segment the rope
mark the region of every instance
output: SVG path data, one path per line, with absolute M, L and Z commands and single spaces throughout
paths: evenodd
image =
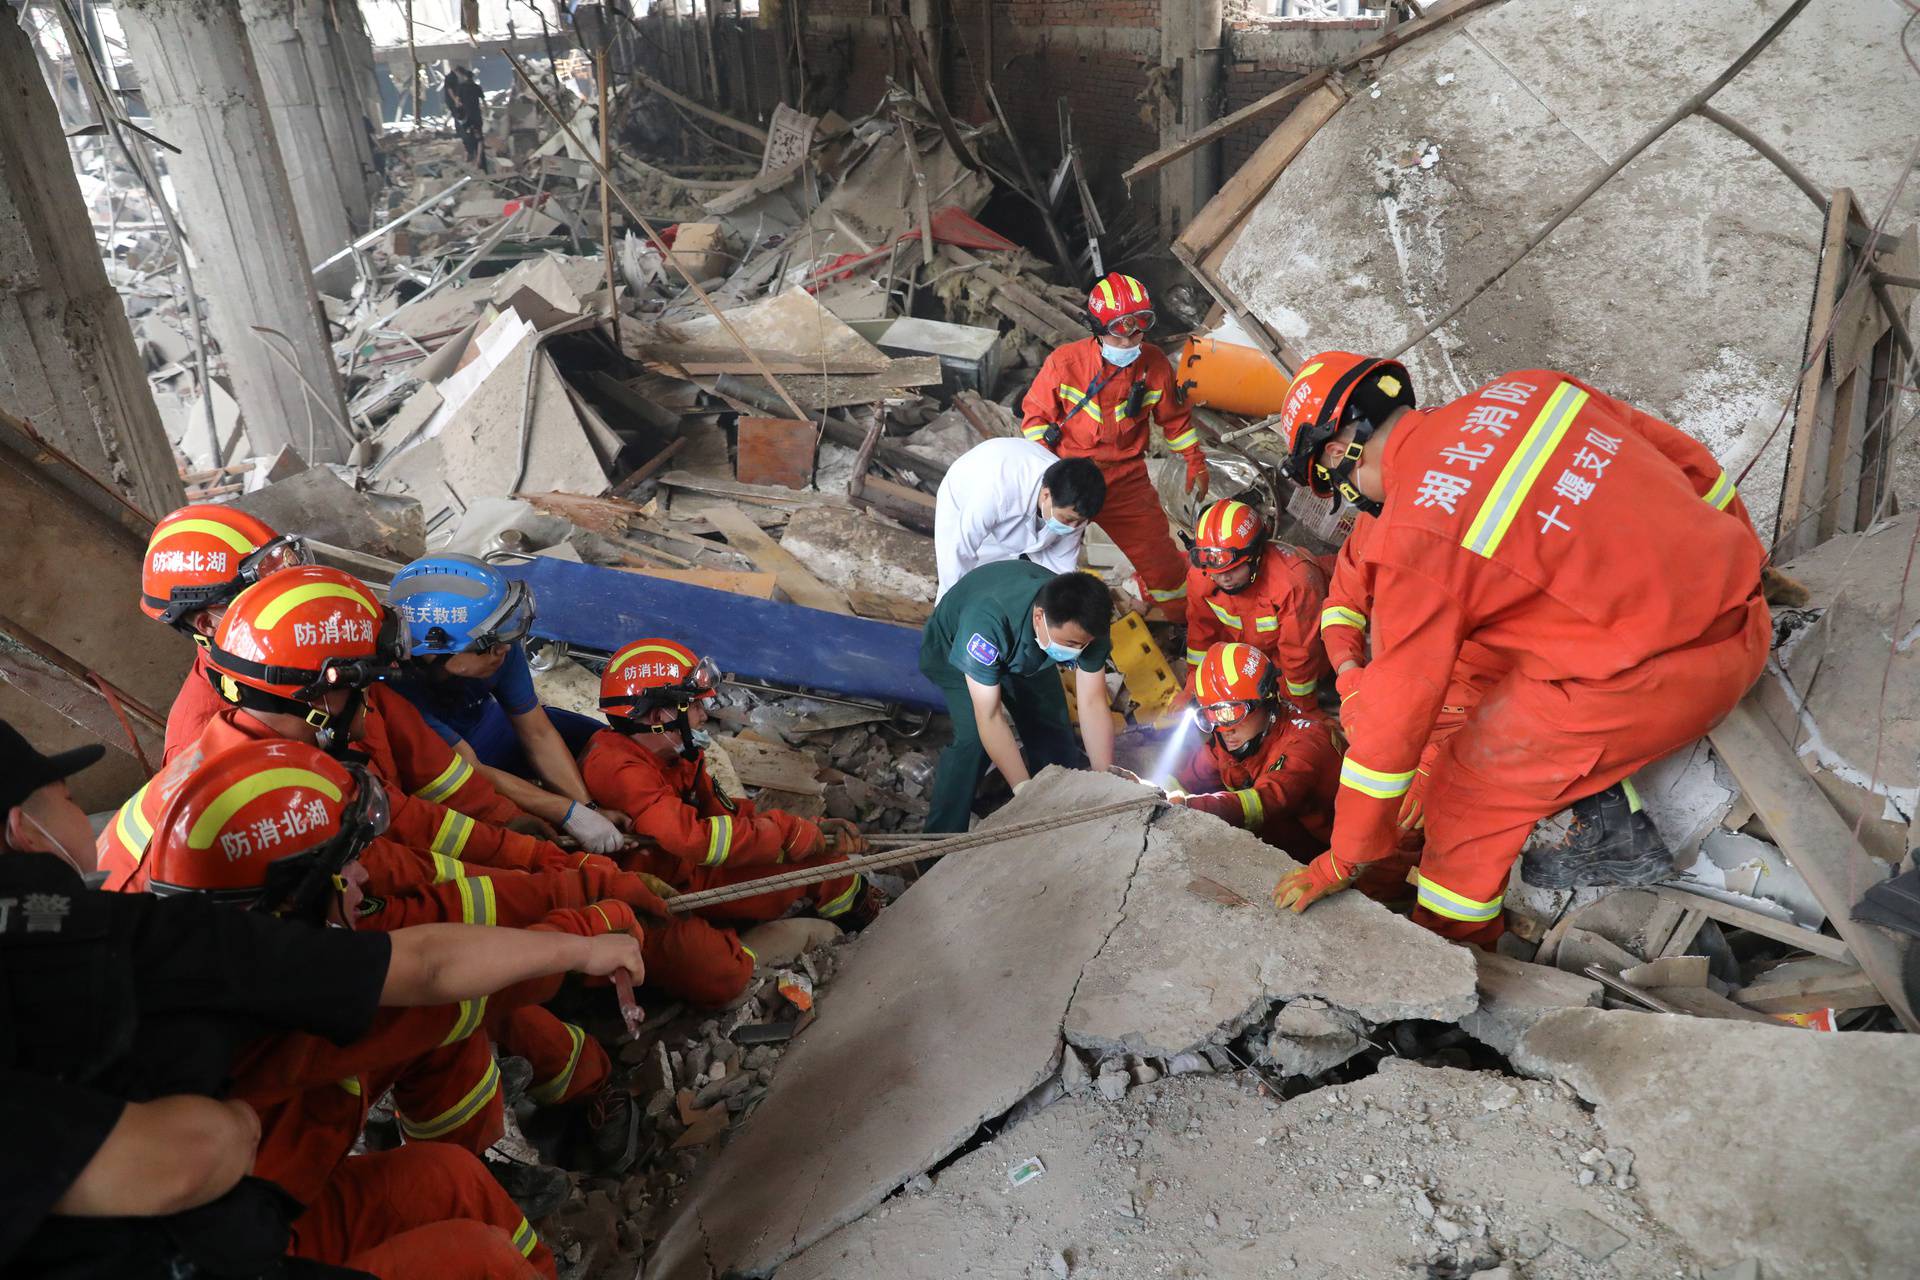
M 1079 813 L 919 843 L 907 848 L 864 855 L 707 890 L 679 894 L 667 900 L 667 907 L 676 914 L 684 914 L 706 907 L 753 897 L 783 889 L 813 884 L 914 861 L 1004 844 L 1027 836 L 1164 803 L 1158 795 L 1144 795 L 1138 798 L 1101 806 Z
M 130 723 L 122 706 L 118 692 L 112 685 L 96 672 L 88 670 L 85 675 L 106 701 L 125 733 L 132 752 L 146 776 L 150 779 L 155 775 L 155 770 L 144 753 L 143 748 Z

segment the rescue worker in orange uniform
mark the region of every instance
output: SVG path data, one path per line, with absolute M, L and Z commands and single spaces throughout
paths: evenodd
M 1436 410 L 1416 410 L 1406 368 L 1396 362 L 1328 351 L 1302 365 L 1281 411 L 1292 476 L 1323 494 L 1336 492 L 1378 519 L 1358 555 L 1372 576 L 1372 656 L 1345 717 L 1348 740 L 1331 849 L 1276 886 L 1275 905 L 1298 910 L 1351 884 L 1356 870 L 1393 852 L 1398 818 L 1467 641 L 1512 665 L 1439 750 L 1425 807 L 1426 835 L 1413 918 L 1449 938 L 1490 947 L 1503 929 L 1502 897 L 1510 870 L 1536 821 L 1571 807 L 1573 837 L 1538 869 L 1568 883 L 1646 883 L 1671 873 L 1671 858 L 1621 782 L 1635 770 L 1704 734 L 1735 705 L 1764 666 L 1771 625 L 1761 586 L 1762 547 L 1736 501 L 1733 482 L 1704 447 L 1674 428 L 1565 374 L 1544 370 L 1518 370 Z
M 1212 643 L 1194 666 L 1191 681 L 1195 715 L 1207 733 L 1202 746 L 1179 773 L 1187 793 L 1172 795 L 1173 801 L 1211 814 L 1252 833 L 1301 861 L 1325 851 L 1331 834 L 1340 763 L 1333 724 L 1322 712 L 1281 698 L 1278 670 L 1262 651 L 1241 641 Z
M 364 1035 L 343 1047 L 304 1033 L 274 1035 L 243 1050 L 234 1067 L 234 1094 L 262 1114 L 262 1139 L 254 1169 L 308 1208 L 292 1225 L 293 1255 L 343 1265 L 381 1247 L 388 1276 L 461 1269 L 470 1263 L 461 1252 L 434 1257 L 420 1240 L 390 1240 L 450 1218 L 487 1224 L 502 1233 L 510 1254 L 489 1234 L 473 1261 L 484 1274 L 552 1274 L 554 1262 L 514 1203 L 470 1153 L 442 1145 L 347 1159 L 373 1097 L 399 1074 L 397 1069 L 435 1046 L 465 1041 L 476 1030 L 490 998 L 510 1002 L 548 996 L 554 976 L 574 968 L 590 973 L 644 973 L 637 921 L 625 903 L 605 901 L 587 909 L 552 913 L 534 930 L 457 935 L 459 951 L 445 958 L 459 967 L 463 998 L 456 1003 L 384 1011 Z M 316 927 L 355 925 L 365 880 L 358 856 L 386 829 L 386 789 L 358 765 L 343 765 L 310 746 L 283 741 L 242 744 L 212 755 L 174 792 L 134 885 L 157 895 L 195 894 Z M 435 1232 L 434 1249 L 461 1244 Z M 476 1107 L 492 1098 L 475 1090 Z M 573 934 L 564 942 L 539 934 Z
M 711 660 L 697 658 L 688 647 L 668 639 L 648 637 L 624 646 L 609 662 L 602 676 L 600 705 L 611 727 L 593 736 L 581 762 L 582 772 L 596 804 L 633 815 L 633 832 L 643 846 L 625 859 L 628 868 L 653 874 L 683 892 L 746 882 L 785 870 L 837 861 L 865 849 L 858 827 L 842 819 L 810 820 L 777 810 L 758 811 L 750 800 L 733 800 L 715 787 L 701 748 L 707 703 L 717 695 L 720 676 Z M 877 893 L 857 874 L 746 898 L 711 909 L 710 918 L 745 922 L 773 921 L 804 899 L 818 916 L 852 929 L 865 924 L 879 908 Z
M 1204 512 L 1196 526 L 1187 585 L 1187 662 L 1194 667 L 1214 643 L 1233 639 L 1260 649 L 1277 668 L 1287 697 L 1297 704 L 1313 700 L 1329 667 L 1319 624 L 1329 581 L 1320 562 L 1293 547 L 1270 542 L 1259 512 L 1244 502 L 1228 500 L 1215 503 Z
M 1187 462 L 1187 491 L 1199 502 L 1207 495 L 1208 473 L 1197 430 L 1179 392 L 1171 364 L 1159 347 L 1144 340 L 1154 318 L 1150 296 L 1140 280 L 1115 272 L 1104 277 L 1089 293 L 1088 311 L 1094 336 L 1061 346 L 1050 355 L 1023 400 L 1023 434 L 1064 458 L 1087 457 L 1099 465 L 1107 484 L 1106 497 L 1096 521 L 1136 569 L 1145 599 L 1173 616 L 1186 589 L 1186 566 L 1148 472 L 1145 456 L 1150 440 L 1149 418 L 1160 426 L 1168 448 Z
M 188 636 L 196 645 L 195 659 L 167 720 L 163 763 L 197 738 L 202 725 L 220 706 L 206 675 L 206 650 L 228 603 L 244 589 L 272 571 L 313 562 L 302 539 L 282 535 L 258 519 L 235 508 L 213 504 L 191 504 L 175 511 L 155 523 L 143 560 L 140 607 L 146 615 Z

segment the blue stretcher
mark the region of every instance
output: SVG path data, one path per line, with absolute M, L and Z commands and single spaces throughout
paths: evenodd
M 750 680 L 932 710 L 946 709 L 941 693 L 917 668 L 921 633 L 914 628 L 748 597 L 670 580 L 540 556 L 525 563 L 497 565 L 504 576 L 526 582 L 536 601 L 535 638 L 610 655 L 625 643 L 648 636 L 664 636 L 684 643 L 728 674 Z

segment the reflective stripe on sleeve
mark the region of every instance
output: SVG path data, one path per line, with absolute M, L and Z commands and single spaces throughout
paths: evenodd
M 337 1082 L 342 1089 L 352 1096 L 357 1097 L 363 1096 L 363 1087 L 360 1080 L 357 1076 L 350 1076 L 341 1079 Z
M 1446 918 L 1471 923 L 1478 923 L 1495 919 L 1501 913 L 1504 894 L 1497 895 L 1492 901 L 1477 901 L 1444 887 L 1422 875 L 1416 875 L 1417 904 Z
M 1276 616 L 1265 616 L 1254 618 L 1254 626 L 1257 633 L 1272 633 L 1277 631 L 1280 619 Z
M 1189 648 L 1186 652 L 1186 659 L 1190 666 L 1198 666 L 1204 659 L 1204 651 Z
M 423 1141 L 441 1137 L 457 1129 L 479 1114 L 498 1092 L 500 1085 L 500 1075 L 497 1061 L 489 1056 L 486 1069 L 474 1087 L 455 1104 L 435 1117 L 417 1122 L 402 1114 L 397 1117 L 403 1134 L 409 1139 Z
M 523 1256 L 530 1257 L 540 1241 L 535 1230 L 524 1216 L 513 1234 L 512 1241 Z
M 461 907 L 461 919 L 463 923 L 493 927 L 497 922 L 497 907 L 493 881 L 488 878 L 463 878 L 455 881 Z
M 466 873 L 465 864 L 458 860 L 439 853 L 428 853 L 434 872 L 432 883 L 437 884 L 447 883 L 464 877 Z
M 1149 589 L 1148 594 L 1158 603 L 1167 603 L 1184 599 L 1187 593 L 1184 581 L 1178 587 L 1166 590 Z
M 1243 625 L 1239 616 L 1230 612 L 1214 600 L 1208 599 L 1206 603 L 1217 618 L 1223 623 L 1236 629 Z
M 1248 830 L 1256 830 L 1264 821 L 1264 807 L 1263 802 L 1257 791 L 1253 787 L 1231 792 L 1239 800 L 1243 821 L 1242 826 Z
M 712 867 L 722 865 L 729 855 L 733 836 L 732 818 L 722 815 L 706 819 L 709 829 L 709 840 L 708 849 L 702 865 Z
M 1349 626 L 1362 630 L 1366 629 L 1368 621 L 1364 614 L 1345 606 L 1331 605 L 1323 609 L 1320 619 L 1320 625 L 1322 630 L 1332 626 Z
M 1737 493 L 1736 485 L 1723 469 L 1703 498 L 1705 502 L 1719 510 L 1725 511 Z
M 1340 784 L 1379 799 L 1390 799 L 1403 795 L 1409 790 L 1415 771 L 1388 773 L 1367 768 L 1348 757 L 1342 763 Z
M 1501 471 L 1462 540 L 1464 549 L 1486 558 L 1492 558 L 1549 458 L 1590 396 L 1572 383 L 1562 382 L 1551 395 Z
M 1042 442 L 1051 424 L 1044 422 L 1039 423 L 1027 424 L 1022 427 L 1023 435 L 1031 441 Z
M 1317 689 L 1318 680 L 1316 678 L 1305 682 L 1286 681 L 1286 687 L 1290 696 L 1306 696 L 1314 694 Z
M 475 825 L 475 819 L 450 809 L 443 818 L 430 844 L 430 851 L 457 859 L 463 851 Z
M 117 837 L 130 854 L 136 866 L 140 862 L 152 837 L 153 831 L 141 808 L 151 782 L 141 787 L 121 808 L 115 820 L 115 832 Z
M 472 765 L 456 752 L 447 767 L 434 779 L 413 793 L 417 797 L 438 804 L 454 794 L 470 779 L 474 771 Z
M 573 1024 L 562 1022 L 562 1026 L 570 1038 L 570 1050 L 564 1067 L 550 1079 L 530 1087 L 526 1095 L 537 1104 L 548 1105 L 558 1102 L 565 1094 L 574 1076 L 584 1046 L 585 1036 L 583 1029 Z
M 1174 436 L 1167 438 L 1166 443 L 1168 448 L 1175 453 L 1183 453 L 1194 447 L 1198 440 L 1197 428 L 1190 428 Z

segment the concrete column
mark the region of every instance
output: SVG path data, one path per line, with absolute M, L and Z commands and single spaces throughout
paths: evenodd
M 167 157 L 214 333 L 225 355 L 235 393 L 255 451 L 270 454 L 291 443 L 312 461 L 344 461 L 347 446 L 331 419 L 345 422 L 344 405 L 293 197 L 241 17 L 239 0 L 119 0 L 118 11 L 157 131 L 183 150 Z M 268 349 L 271 342 L 292 362 L 324 402 L 315 404 L 288 363 Z M 262 336 L 252 326 L 274 329 L 282 337 Z
M 1215 119 L 1214 105 L 1220 84 L 1224 23 L 1222 0 L 1163 0 L 1160 63 L 1176 73 L 1176 110 L 1161 112 L 1160 139 L 1163 146 L 1181 140 Z M 1158 176 L 1161 227 L 1169 237 L 1177 235 L 1220 186 L 1218 141 L 1193 151 L 1161 170 Z
M 382 104 L 378 85 L 381 74 L 364 14 L 356 0 L 340 0 L 330 12 L 337 19 L 341 38 L 338 47 L 343 66 L 342 79 L 357 108 L 378 135 L 383 119 Z
M 361 129 L 339 73 L 335 50 L 339 34 L 320 5 L 307 0 L 239 0 L 241 15 L 265 97 L 265 103 L 287 173 L 310 262 L 315 264 L 341 249 L 368 224 L 370 191 L 353 135 Z M 322 283 L 334 289 L 352 279 L 350 266 L 336 278 Z
M 185 501 L 171 446 L 165 435 L 119 297 L 105 275 L 57 114 L 26 33 L 6 14 L 0 15 L 0 126 L 0 407 L 30 422 L 39 434 L 140 509 L 157 518 Z

